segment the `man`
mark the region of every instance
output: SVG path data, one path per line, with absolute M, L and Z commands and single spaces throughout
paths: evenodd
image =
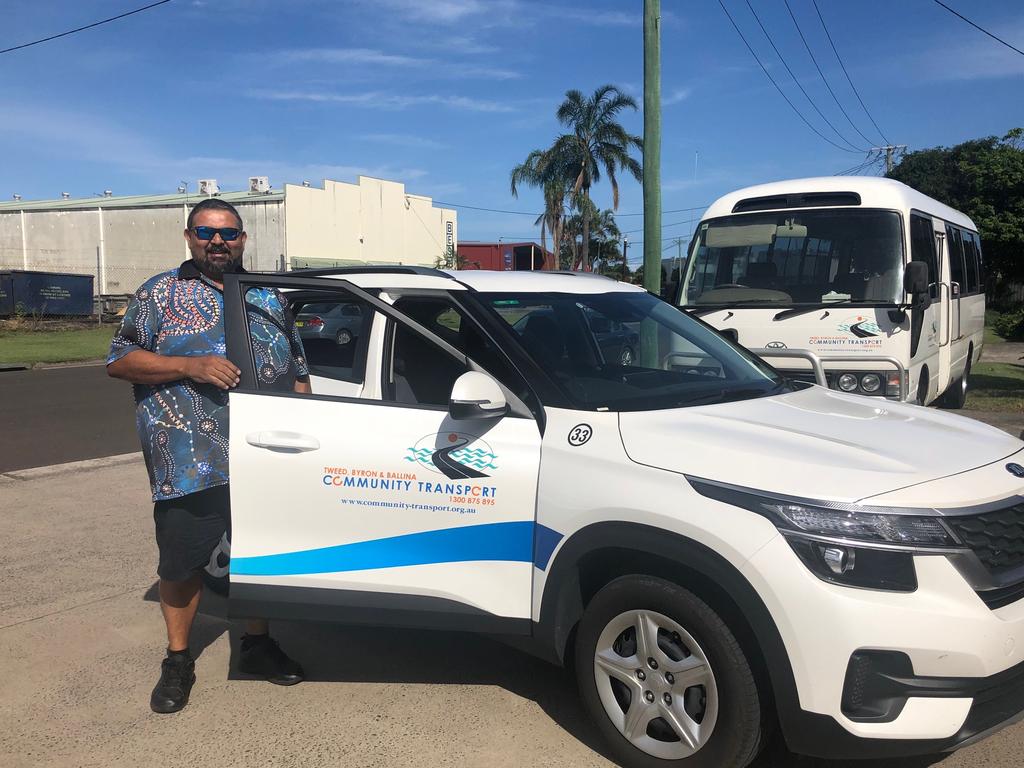
M 151 708 L 158 713 L 176 712 L 186 706 L 195 677 L 188 640 L 201 592 L 200 574 L 223 537 L 230 535 L 228 476 L 228 391 L 239 383 L 240 370 L 225 357 L 223 274 L 240 271 L 246 238 L 241 218 L 234 206 L 212 197 L 197 204 L 190 212 L 184 236 L 192 256 L 178 268 L 151 278 L 138 289 L 114 338 L 107 364 L 108 375 L 133 382 L 137 409 L 137 426 L 152 487 L 157 545 L 160 602 L 169 641 L 159 681 L 151 694 Z M 309 393 L 308 371 L 297 331 L 282 295 L 274 290 L 253 289 L 248 293 L 250 331 L 259 338 L 266 362 L 259 371 L 261 383 Z M 303 671 L 269 636 L 266 621 L 250 619 L 241 646 L 239 671 L 262 676 L 276 684 L 289 685 L 303 681 Z

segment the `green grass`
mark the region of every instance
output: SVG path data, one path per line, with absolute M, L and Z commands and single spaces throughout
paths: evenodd
M 96 327 L 53 331 L 33 330 L 0 330 L 0 363 L 23 363 L 28 364 L 69 362 L 105 358 L 108 353 L 112 336 L 117 327 L 114 323 Z
M 999 336 L 993 331 L 992 326 L 995 319 L 1000 313 L 991 309 L 987 309 L 985 313 L 984 342 L 985 345 L 996 344 L 1005 342 L 1005 339 Z
M 1024 413 L 1024 365 L 1011 363 L 978 363 L 971 371 L 968 384 L 968 394 L 965 408 L 969 410 L 979 410 Z

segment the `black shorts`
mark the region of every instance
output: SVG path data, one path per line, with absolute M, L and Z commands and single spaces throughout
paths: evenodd
M 221 485 L 173 499 L 156 501 L 154 505 L 154 517 L 159 554 L 158 575 L 167 581 L 184 581 L 207 567 L 223 536 L 230 538 L 230 497 L 228 485 Z

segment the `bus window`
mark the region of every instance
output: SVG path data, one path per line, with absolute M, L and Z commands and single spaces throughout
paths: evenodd
M 963 259 L 964 255 L 964 244 L 961 237 L 961 233 L 959 229 L 948 224 L 946 226 L 946 239 L 950 265 L 950 279 L 959 285 L 961 293 L 967 293 L 967 288 L 965 284 Z
M 976 237 L 973 233 L 965 231 L 963 234 L 964 238 L 964 252 L 966 268 L 966 288 L 963 293 L 979 293 L 980 287 L 978 261 L 978 254 L 976 244 Z
M 932 299 L 938 299 L 938 287 L 939 273 L 937 265 L 935 249 L 935 238 L 932 220 L 921 215 L 912 213 L 910 219 L 911 251 L 911 260 L 923 262 L 927 265 L 930 285 L 930 294 Z

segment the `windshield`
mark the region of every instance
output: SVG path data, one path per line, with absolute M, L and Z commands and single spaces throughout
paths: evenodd
M 723 339 L 712 329 L 675 308 L 644 292 L 616 292 L 601 294 L 577 295 L 557 293 L 484 293 L 479 296 L 514 330 L 527 352 L 581 410 L 631 411 L 669 408 L 751 398 L 786 391 L 786 386 L 766 364 Z
M 816 305 L 834 303 L 871 304 L 900 302 L 904 248 L 899 214 L 887 210 L 843 210 L 788 211 L 730 216 L 701 223 L 692 248 L 680 301 L 684 305 L 728 305 L 743 304 L 771 306 Z

